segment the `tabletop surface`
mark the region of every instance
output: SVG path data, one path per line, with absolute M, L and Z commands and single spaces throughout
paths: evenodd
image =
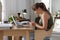
M 0 29 L 1 30 L 33 30 L 33 28 L 31 27 L 20 27 L 20 28 L 16 26 L 13 26 L 12 28 Z

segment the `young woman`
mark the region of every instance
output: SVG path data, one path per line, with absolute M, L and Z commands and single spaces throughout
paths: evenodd
M 47 9 L 44 3 L 40 2 L 42 3 L 38 3 L 34 4 L 32 8 L 34 12 L 38 15 L 39 15 L 40 18 L 39 19 L 35 18 L 37 19 L 34 21 L 39 20 L 37 21 L 39 22 L 32 22 L 32 25 L 35 26 L 36 29 L 45 30 L 47 30 L 48 31 L 51 27 L 53 24 L 53 19 L 50 13 Z

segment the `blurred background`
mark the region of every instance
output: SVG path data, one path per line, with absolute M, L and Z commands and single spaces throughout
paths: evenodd
M 59 29 L 60 31 L 59 27 L 60 28 L 59 25 L 57 29 L 56 26 L 57 27 L 57 24 L 60 25 L 59 21 L 60 23 L 59 19 L 60 21 L 60 0 L 0 0 L 0 22 L 8 21 L 9 17 L 12 15 L 16 17 L 17 17 L 17 13 L 21 13 L 21 17 L 28 19 L 32 21 L 34 21 L 36 16 L 37 15 L 33 12 L 32 7 L 32 5 L 38 2 L 44 2 L 48 10 L 49 10 L 53 17 L 54 23 L 56 27 L 54 28 L 52 35 L 51 40 L 60 40 L 59 36 L 60 38 L 60 33 Z M 25 8 L 27 12 L 25 14 L 24 12 Z M 56 20 L 55 21 L 55 19 L 56 19 Z

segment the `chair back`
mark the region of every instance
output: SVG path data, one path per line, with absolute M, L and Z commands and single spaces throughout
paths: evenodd
M 52 26 L 52 27 L 49 31 L 41 30 L 35 30 L 35 35 L 34 33 L 35 37 L 35 40 L 44 40 L 45 37 L 50 36 L 51 36 L 54 26 Z

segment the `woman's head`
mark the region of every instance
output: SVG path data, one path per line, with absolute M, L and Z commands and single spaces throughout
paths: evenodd
M 33 5 L 32 9 L 38 13 L 38 14 L 42 12 L 43 11 L 47 11 L 45 4 L 41 2 L 42 3 L 37 3 Z

